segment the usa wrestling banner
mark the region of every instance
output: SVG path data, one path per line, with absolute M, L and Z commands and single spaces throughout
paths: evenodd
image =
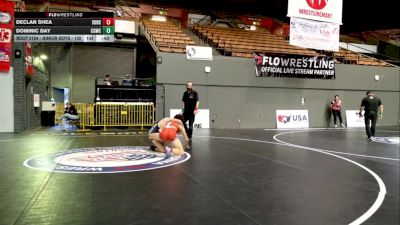
M 12 36 L 13 24 L 14 4 L 16 3 L 3 0 L 0 0 L 0 5 L 2 6 L 0 9 L 0 71 L 3 72 L 8 72 L 10 68 L 12 52 Z
M 290 44 L 304 48 L 308 48 L 315 49 L 333 51 L 339 51 L 339 24 L 329 23 L 323 22 L 319 22 L 311 20 L 291 17 L 290 22 Z
M 304 56 L 288 54 L 277 54 L 273 53 L 259 54 L 254 53 L 255 67 L 256 77 L 263 77 L 302 78 L 325 79 L 335 79 L 335 63 L 333 57 L 323 56 Z

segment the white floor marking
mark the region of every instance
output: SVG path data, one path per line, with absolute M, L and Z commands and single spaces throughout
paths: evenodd
M 367 155 L 358 154 L 342 152 L 327 150 L 322 150 L 321 148 L 321 151 L 326 152 L 338 154 L 354 156 L 359 157 L 370 158 L 386 160 L 399 161 L 400 161 L 400 159 L 396 158 L 391 158 L 375 156 Z
M 262 130 L 269 131 L 283 131 L 287 130 L 294 131 L 298 131 L 317 130 L 323 130 L 340 131 L 344 131 L 342 130 L 351 131 L 364 131 L 365 133 L 365 128 L 361 129 L 362 128 L 353 127 L 355 128 L 350 128 L 344 127 L 346 128 L 339 127 L 341 128 L 296 128 L 270 128 L 264 129 Z M 378 132 L 387 132 L 400 133 L 400 130 L 375 130 Z
M 221 139 L 245 141 L 264 143 L 283 145 L 299 148 L 311 151 L 317 152 L 335 157 L 344 160 L 353 164 L 359 167 L 367 172 L 372 175 L 378 184 L 379 188 L 379 192 L 377 197 L 375 201 L 369 209 L 363 214 L 355 220 L 348 225 L 360 225 L 368 219 L 379 209 L 383 202 L 387 192 L 386 187 L 384 183 L 380 177 L 374 172 L 368 168 L 354 161 L 338 155 L 336 155 L 325 150 L 303 146 L 292 144 L 277 139 L 277 135 L 278 136 L 290 133 L 302 132 L 300 131 L 293 131 L 291 132 L 285 132 L 278 134 L 273 137 L 277 142 L 273 142 L 258 140 L 238 138 L 225 137 L 203 136 L 194 136 L 197 137 Z M 367 155 L 363 157 L 368 157 Z M 361 155 L 356 155 L 359 156 Z
M 379 186 L 379 192 L 377 197 L 375 201 L 369 209 L 365 213 L 349 224 L 350 225 L 357 225 L 361 224 L 367 220 L 379 209 L 383 202 L 385 198 L 387 192 L 386 187 L 384 183 L 380 177 L 374 172 L 368 168 L 354 161 L 341 156 L 334 154 L 343 154 L 362 157 L 365 157 L 382 159 L 399 161 L 399 159 L 387 158 L 380 157 L 374 156 L 363 155 L 348 153 L 338 152 L 327 150 L 298 145 L 293 144 L 279 140 L 277 137 L 283 135 L 291 133 L 295 133 L 310 130 L 330 130 L 329 128 L 318 128 L 314 129 L 304 129 L 295 131 L 285 132 L 280 133 L 273 136 L 273 139 L 278 142 L 273 142 L 258 140 L 238 138 L 225 137 L 203 136 L 194 136 L 196 137 L 203 138 L 201 137 L 208 138 L 222 139 L 233 140 L 246 141 L 263 143 L 283 145 L 299 148 L 311 151 L 317 152 L 335 157 L 344 160 L 353 164 L 359 167 L 367 172 L 374 177 Z M 380 130 L 380 132 L 399 132 L 397 131 L 390 131 Z M 74 137 L 89 137 L 87 136 L 71 136 Z M 344 130 L 336 128 L 331 130 Z M 362 131 L 360 130 L 347 130 L 350 131 Z M 108 135 L 112 133 L 102 133 Z M 129 135 L 120 135 L 123 136 L 131 136 Z M 142 135 L 136 135 L 141 137 Z M 144 137 L 148 135 L 143 135 Z
M 300 131 L 297 131 L 293 132 L 285 132 L 278 134 L 274 135 L 273 139 L 279 142 L 279 143 L 286 144 L 289 146 L 300 148 L 311 151 L 319 152 L 320 153 L 325 154 L 339 158 L 349 162 L 361 168 L 366 171 L 371 175 L 372 175 L 377 182 L 379 186 L 379 192 L 377 197 L 375 201 L 372 205 L 365 213 L 349 224 L 350 225 L 357 225 L 361 224 L 371 217 L 375 212 L 379 209 L 383 202 L 386 194 L 387 192 L 386 187 L 384 183 L 380 177 L 374 172 L 368 168 L 354 161 L 341 156 L 330 153 L 325 150 L 303 146 L 293 144 L 279 140 L 277 137 L 283 135 L 291 133 L 302 132 Z
M 350 153 L 335 151 L 328 150 L 315 148 L 316 149 L 326 152 L 338 154 L 348 155 L 360 157 L 369 158 L 381 159 L 385 160 L 400 161 L 400 159 L 398 158 L 391 158 L 375 156 L 370 155 L 366 155 L 360 154 Z M 297 131 L 284 132 L 279 134 L 279 135 L 282 134 L 296 133 L 303 132 L 302 130 L 295 130 Z M 287 143 L 282 141 L 281 141 L 277 141 L 281 143 Z M 305 147 L 309 148 L 307 146 L 303 146 L 301 147 Z M 288 145 L 294 145 L 289 143 Z M 274 137 L 275 140 L 275 136 L 277 136 L 276 134 Z M 296 146 L 301 146 L 299 145 L 295 145 Z
M 349 155 L 358 157 L 369 158 L 379 159 L 383 160 L 400 161 L 400 159 L 396 158 L 391 158 L 375 156 L 359 154 L 342 152 L 328 150 L 322 149 L 318 149 L 325 152 L 338 154 Z M 225 139 L 246 141 L 264 143 L 274 144 L 287 145 L 293 145 L 291 144 L 287 144 L 279 142 L 274 142 L 259 140 L 250 139 L 236 138 L 224 137 L 204 136 L 200 136 L 196 135 L 193 137 L 204 137 L 218 139 Z M 302 131 L 292 131 L 290 132 L 287 133 L 293 133 L 300 132 Z

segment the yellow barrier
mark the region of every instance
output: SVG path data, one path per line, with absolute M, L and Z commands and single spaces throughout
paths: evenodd
M 144 126 L 150 126 L 154 125 L 154 117 L 155 112 L 153 103 L 112 103 L 96 104 L 76 103 L 74 105 L 78 111 L 80 129 L 83 130 L 87 127 L 103 126 L 104 130 L 108 127 L 140 127 L 143 129 Z M 56 123 L 60 123 L 59 118 L 64 112 L 64 104 L 56 104 Z

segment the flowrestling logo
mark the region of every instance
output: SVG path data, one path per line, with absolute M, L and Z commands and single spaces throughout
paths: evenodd
M 316 10 L 320 10 L 324 8 L 327 4 L 328 0 L 306 0 L 307 4 L 312 8 Z
M 400 145 L 400 137 L 374 137 L 372 140 L 376 142 L 388 144 L 391 144 Z
M 281 77 L 302 78 L 325 79 L 335 79 L 335 62 L 332 57 L 318 56 L 301 56 L 289 54 L 269 53 L 253 53 L 255 65 L 255 71 L 256 77 Z
M 10 29 L 2 28 L 0 30 L 0 44 L 1 42 L 6 43 L 10 43 L 11 41 L 11 37 L 12 31 Z
M 29 168 L 46 171 L 66 173 L 115 173 L 132 172 L 156 169 L 175 165 L 186 161 L 190 158 L 190 154 L 186 153 L 181 156 L 168 156 L 165 154 L 147 150 L 148 146 L 118 146 L 116 147 L 101 147 L 74 149 L 40 156 L 35 156 L 25 161 L 24 165 Z

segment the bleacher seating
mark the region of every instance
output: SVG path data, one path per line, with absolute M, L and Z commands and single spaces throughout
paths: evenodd
M 186 45 L 194 45 L 195 43 L 188 35 L 183 32 L 181 28 L 175 24 L 171 22 L 160 22 L 149 20 L 142 20 L 145 30 L 150 36 L 151 40 L 157 47 L 159 51 L 167 52 L 182 53 L 186 53 Z
M 215 48 L 225 55 L 230 55 L 240 57 L 252 57 L 252 52 L 264 52 L 281 53 L 305 55 L 319 55 L 315 51 L 290 45 L 289 42 L 280 36 L 274 35 L 265 30 L 255 31 L 249 31 L 237 28 L 224 28 L 212 26 L 203 26 L 195 25 L 193 28 L 194 32 Z
M 314 56 L 326 55 L 320 51 L 316 51 L 291 45 L 288 40 L 280 36 L 272 34 L 266 30 L 261 29 L 256 31 L 250 31 L 237 28 L 225 28 L 213 26 L 197 25 L 193 25 L 192 30 L 196 34 L 215 49 L 224 55 L 239 57 L 249 58 L 253 57 L 253 52 L 285 53 L 288 54 Z M 152 42 L 156 45 L 159 51 L 179 53 L 185 53 L 186 45 L 192 45 L 196 43 L 186 34 L 182 30 L 179 26 L 170 21 L 164 22 L 159 22 L 146 19 L 142 19 L 142 23 L 145 30 L 150 37 Z M 390 66 L 390 64 L 372 57 L 357 53 L 341 48 L 339 52 L 329 52 L 329 55 L 335 56 L 337 64 L 338 63 L 379 66 Z
M 348 64 L 368 65 L 377 66 L 391 66 L 385 62 L 368 56 L 353 52 L 343 48 L 339 48 L 339 52 L 334 52 L 333 54 L 339 63 L 340 62 Z
M 242 57 L 249 58 L 253 57 L 253 52 L 285 53 L 289 54 L 306 55 L 311 56 L 326 55 L 322 52 L 290 45 L 288 40 L 280 36 L 272 34 L 265 30 L 255 31 L 250 31 L 237 28 L 226 28 L 211 26 L 194 25 L 193 30 L 197 35 L 216 49 L 220 51 L 223 55 L 228 55 L 236 57 Z M 380 66 L 392 66 L 378 59 L 340 48 L 340 52 L 329 52 L 329 54 L 335 57 L 337 63 Z

